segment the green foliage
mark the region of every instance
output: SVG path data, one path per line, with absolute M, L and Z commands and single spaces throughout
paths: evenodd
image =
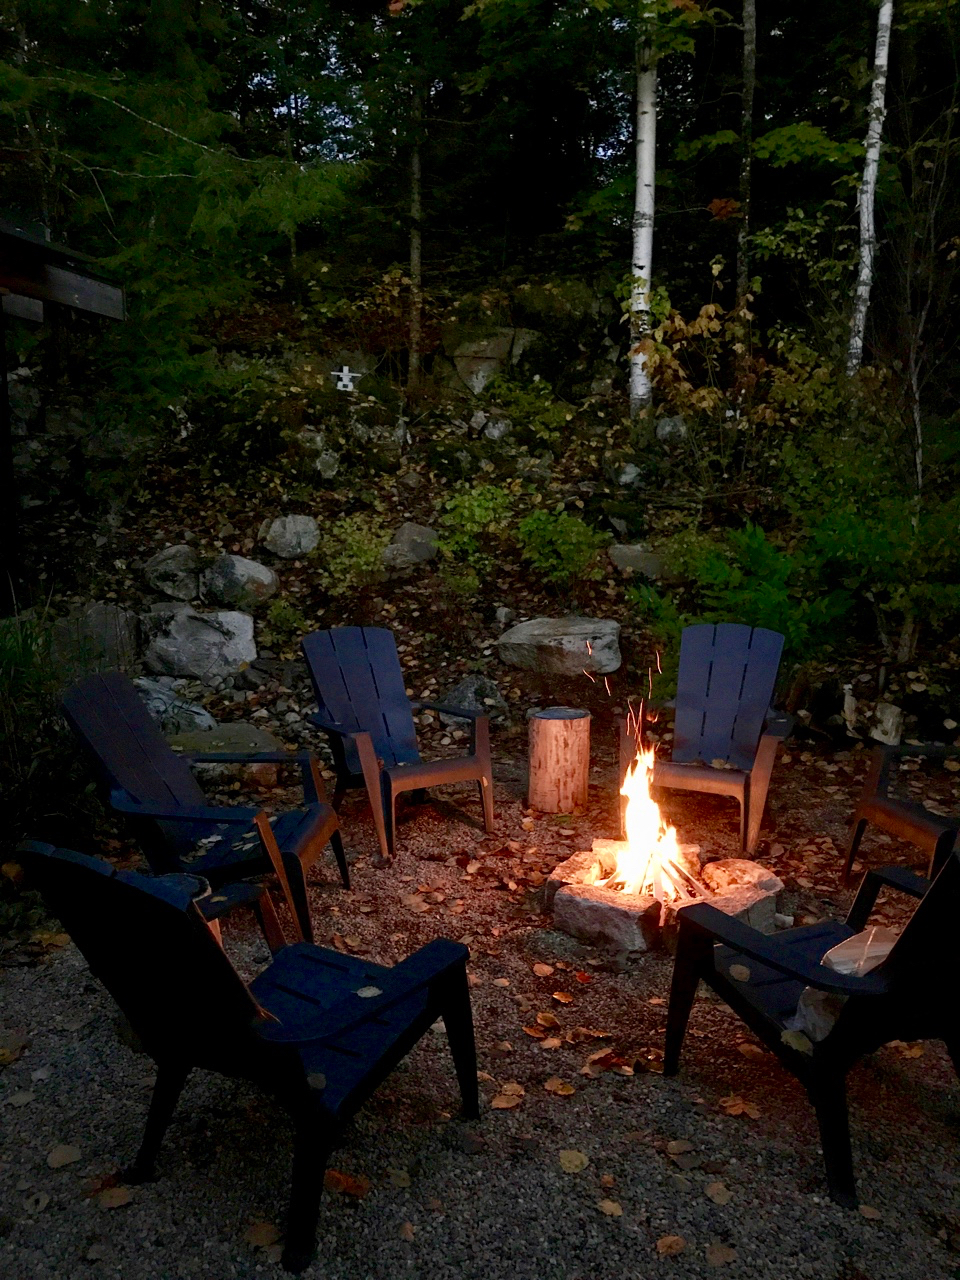
M 262 638 L 270 644 L 282 649 L 287 649 L 295 645 L 311 628 L 309 622 L 295 604 L 286 598 L 278 597 L 270 602 L 263 625 Z
M 485 390 L 485 398 L 510 418 L 519 438 L 532 444 L 539 443 L 554 449 L 559 448 L 563 435 L 574 416 L 573 407 L 556 397 L 549 383 L 537 377 L 528 383 L 521 383 L 502 375 L 491 380 Z
M 498 545 L 503 543 L 512 513 L 513 501 L 511 494 L 499 486 L 486 484 L 459 488 L 444 504 L 444 511 L 440 518 L 441 534 L 439 546 L 442 556 L 450 560 L 467 566 L 480 576 L 489 574 L 495 563 L 495 552 Z
M 535 510 L 518 522 L 517 535 L 523 557 L 544 581 L 554 586 L 565 588 L 582 581 L 599 580 L 604 575 L 599 555 L 610 540 L 609 536 L 593 529 L 582 520 L 563 511 L 553 513 L 543 510 Z
M 754 140 L 753 148 L 756 159 L 769 159 L 775 168 L 807 161 L 836 164 L 846 166 L 861 164 L 863 157 L 863 145 L 854 141 L 838 141 L 832 138 L 819 126 L 807 121 L 798 121 L 769 131 Z
M 326 591 L 335 598 L 343 598 L 379 583 L 383 576 L 382 552 L 390 540 L 390 532 L 385 528 L 381 517 L 374 513 L 361 512 L 342 517 L 331 525 L 314 557 L 322 562 L 321 578 Z

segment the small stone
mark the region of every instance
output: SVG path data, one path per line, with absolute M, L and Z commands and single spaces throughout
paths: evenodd
M 279 589 L 279 580 L 275 571 L 260 563 L 238 555 L 224 554 L 217 558 L 201 577 L 201 589 L 204 597 L 220 604 L 243 610 L 247 610 L 269 599 Z
M 198 573 L 199 563 L 196 552 L 186 544 L 179 544 L 164 549 L 148 559 L 144 566 L 144 575 L 150 585 L 156 590 L 175 599 L 187 601 L 197 598 L 199 581 Z
M 265 520 L 260 527 L 257 539 L 270 551 L 282 559 L 294 559 L 308 554 L 316 548 L 319 542 L 320 535 L 318 523 L 313 517 L 300 514 L 295 514 Z
M 407 521 L 397 530 L 388 546 L 384 548 L 382 559 L 384 569 L 388 571 L 400 571 L 410 569 L 430 561 L 436 557 L 438 548 L 438 534 L 432 528 Z

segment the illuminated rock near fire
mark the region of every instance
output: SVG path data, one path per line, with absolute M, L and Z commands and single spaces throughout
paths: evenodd
M 619 645 L 620 625 L 612 620 L 572 616 L 558 619 L 536 618 L 516 625 L 501 635 L 497 643 L 500 659 L 509 665 L 546 674 L 576 676 L 585 671 L 602 675 L 617 671 L 621 664 Z
M 644 952 L 655 946 L 658 942 L 661 905 L 654 898 L 614 892 L 592 885 L 564 885 L 556 892 L 553 902 L 554 921 L 558 928 L 584 941 L 605 945 L 616 951 L 631 952 Z

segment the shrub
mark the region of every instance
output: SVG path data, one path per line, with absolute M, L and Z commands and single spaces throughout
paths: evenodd
M 263 638 L 278 648 L 288 648 L 292 646 L 310 630 L 310 624 L 294 604 L 282 597 L 270 602 L 263 626 Z
M 494 549 L 504 542 L 512 511 L 512 496 L 500 486 L 486 484 L 470 487 L 461 487 L 444 504 L 444 511 L 440 518 L 442 532 L 439 544 L 441 555 L 445 558 L 465 565 L 481 576 L 490 573 L 495 563 Z
M 326 591 L 333 597 L 343 597 L 377 584 L 383 577 L 382 554 L 390 539 L 390 533 L 386 530 L 380 517 L 373 513 L 357 513 L 339 518 L 328 530 L 321 553 L 325 562 L 321 577 Z
M 565 512 L 550 512 L 538 509 L 522 519 L 518 527 L 518 538 L 523 556 L 546 582 L 559 587 L 567 587 L 581 581 L 600 579 L 604 574 L 599 560 L 600 554 L 609 541 L 609 536 L 593 529 L 582 520 Z

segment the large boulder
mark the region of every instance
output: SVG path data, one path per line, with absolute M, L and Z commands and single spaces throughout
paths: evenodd
M 319 541 L 319 527 L 317 521 L 311 516 L 295 514 L 264 520 L 259 531 L 259 541 L 270 551 L 282 559 L 295 559 L 307 554 L 315 549 Z
M 130 610 L 105 602 L 94 602 L 82 607 L 78 612 L 54 622 L 52 639 L 52 658 L 71 677 L 86 672 L 101 670 L 127 669 L 137 661 L 140 648 L 140 626 L 138 616 Z
M 166 677 L 152 679 L 144 677 L 134 681 L 149 712 L 164 734 L 171 735 L 201 731 L 209 731 L 216 728 L 216 721 L 203 707 L 186 701 L 181 695 L 179 690 L 185 682 Z
M 257 656 L 253 635 L 253 618 L 245 613 L 233 611 L 199 612 L 186 605 L 167 609 L 157 609 L 141 618 L 149 642 L 143 659 L 148 670 L 156 674 L 190 677 L 206 681 L 212 681 L 233 673 L 246 663 L 254 661 Z
M 279 587 L 279 579 L 272 569 L 256 561 L 234 554 L 222 554 L 210 566 L 201 577 L 201 587 L 204 598 L 226 606 L 247 610 L 265 601 L 275 594 Z
M 660 578 L 663 572 L 663 565 L 661 557 L 642 544 L 616 544 L 608 548 L 608 558 L 621 573 L 628 574 L 638 573 L 650 578 Z
M 612 620 L 572 616 L 560 619 L 538 618 L 523 622 L 509 629 L 497 640 L 500 659 L 509 665 L 546 674 L 576 676 L 584 671 L 600 674 L 609 674 L 620 668 L 619 624 Z
M 164 549 L 148 559 L 144 566 L 144 574 L 149 584 L 156 590 L 175 599 L 189 601 L 197 598 L 199 586 L 199 563 L 197 555 L 193 548 L 186 544 L 178 544 Z
M 182 732 L 169 736 L 170 745 L 176 750 L 207 753 L 237 753 L 276 752 L 285 750 L 284 744 L 267 731 L 243 722 L 219 724 L 213 722 L 209 728 Z M 271 762 L 227 764 L 215 763 L 198 763 L 195 767 L 198 778 L 214 781 L 224 781 L 235 775 L 248 784 L 270 788 L 277 786 L 279 765 Z
M 382 559 L 384 570 L 393 571 L 409 569 L 428 562 L 436 557 L 438 545 L 438 534 L 432 528 L 411 522 L 405 522 L 395 533 L 389 545 L 384 548 Z
M 438 699 L 441 704 L 482 713 L 494 719 L 501 719 L 508 711 L 508 706 L 495 682 L 487 677 L 480 675 L 468 675 Z M 441 714 L 441 722 L 448 727 L 469 728 L 468 721 Z

